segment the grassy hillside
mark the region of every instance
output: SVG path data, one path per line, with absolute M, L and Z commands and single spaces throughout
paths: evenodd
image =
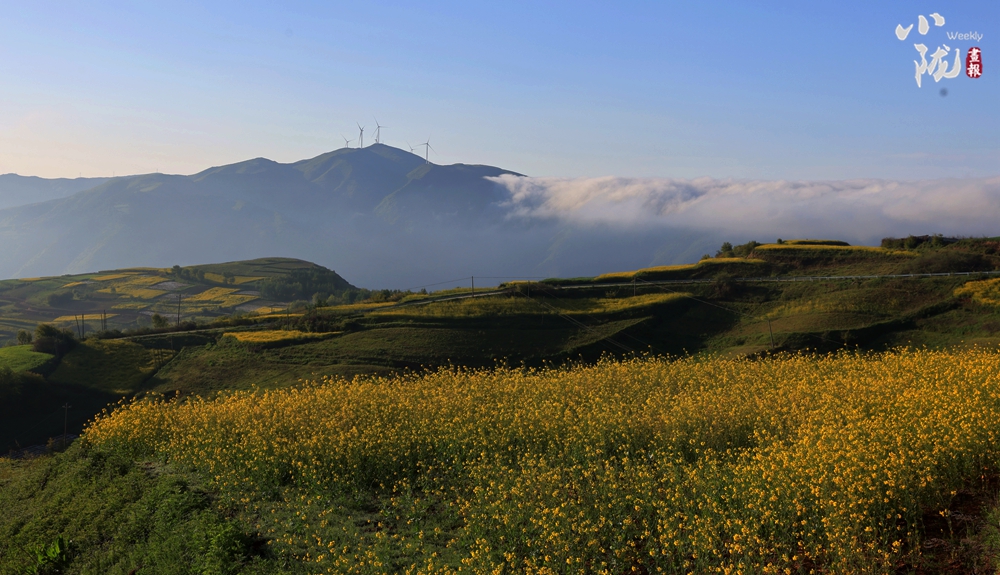
M 0 348 L 0 368 L 6 367 L 15 372 L 32 371 L 37 370 L 48 363 L 53 359 L 53 355 L 34 351 L 30 345 L 20 345 Z
M 719 353 L 745 355 L 784 350 L 886 349 L 898 346 L 1000 345 L 1000 279 L 962 275 L 865 279 L 858 276 L 942 273 L 1000 268 L 999 242 L 987 239 L 905 247 L 906 240 L 887 248 L 848 246 L 843 242 L 814 240 L 724 247 L 717 256 L 689 265 L 652 268 L 580 278 L 509 284 L 490 297 L 435 300 L 472 294 L 470 289 L 410 295 L 354 291 L 367 300 L 291 313 L 254 314 L 240 326 L 231 322 L 200 331 L 85 342 L 45 370 L 50 383 L 71 387 L 78 392 L 120 397 L 149 392 L 206 394 L 235 389 L 276 388 L 323 375 L 387 374 L 445 365 L 487 367 L 502 363 L 533 366 L 570 361 L 594 361 L 602 355 Z M 1 297 L 20 294 L 21 300 L 8 300 L 8 316 L 54 315 L 65 311 L 44 308 L 54 285 L 86 285 L 92 294 L 67 304 L 82 308 L 102 297 L 169 313 L 170 301 L 141 290 L 182 292 L 182 314 L 204 306 L 207 319 L 237 310 L 245 298 L 256 305 L 264 301 L 245 286 L 281 293 L 295 285 L 299 294 L 313 291 L 316 266 L 298 260 L 270 259 L 167 270 L 119 270 L 77 277 L 8 282 L 16 286 Z M 17 443 L 45 440 L 40 432 L 16 435 Z M 754 278 L 802 278 L 822 276 L 816 281 L 758 281 Z M 655 285 L 663 280 L 699 283 Z M 60 324 L 75 329 L 71 316 Z
M 0 340 L 12 341 L 19 330 L 33 331 L 37 323 L 49 323 L 71 329 L 78 334 L 92 333 L 103 329 L 133 329 L 152 326 L 152 315 L 159 314 L 171 325 L 177 322 L 202 322 L 236 313 L 265 313 L 284 309 L 291 300 L 312 297 L 313 293 L 304 294 L 294 289 L 283 290 L 279 299 L 268 299 L 262 296 L 260 284 L 284 285 L 281 280 L 303 274 L 329 276 L 339 292 L 355 288 L 333 272 L 309 262 L 287 258 L 263 258 L 255 260 L 172 268 L 133 268 L 67 276 L 0 281 Z M 336 292 L 328 289 L 327 296 Z
M 797 571 L 934 571 L 951 560 L 959 573 L 992 563 L 1000 545 L 995 495 L 995 370 L 1000 327 L 1000 276 L 947 274 L 1000 270 L 1000 240 L 936 241 L 899 240 L 882 249 L 818 240 L 730 246 L 696 264 L 502 286 L 496 293 L 463 300 L 472 290 L 407 295 L 357 290 L 354 302 L 233 318 L 223 303 L 248 287 L 313 292 L 318 277 L 308 262 L 272 259 L 171 270 L 115 270 L 77 277 L 5 282 L 10 325 L 32 326 L 30 317 L 57 317 L 48 296 L 85 286 L 94 296 L 158 305 L 157 296 L 140 290 L 182 291 L 182 306 L 216 305 L 196 330 L 80 340 L 61 358 L 34 352 L 27 346 L 0 348 L 0 436 L 8 450 L 80 430 L 102 407 L 123 398 L 140 402 L 107 416 L 68 452 L 25 461 L 0 461 L 0 572 L 152 572 L 257 573 L 428 571 L 439 568 L 594 571 L 739 569 L 760 572 L 768 562 Z M 842 485 L 878 486 L 893 484 L 880 500 Z M 905 348 L 888 355 L 852 354 Z M 674 525 L 678 513 L 695 519 Z M 781 352 L 837 352 L 833 356 Z

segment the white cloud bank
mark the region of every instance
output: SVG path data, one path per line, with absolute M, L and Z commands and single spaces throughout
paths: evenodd
M 971 236 L 1000 235 L 1000 177 L 911 181 L 869 180 L 819 181 L 762 181 L 702 178 L 690 180 L 658 178 L 536 178 L 505 175 L 489 179 L 510 191 L 511 199 L 506 204 L 512 217 L 563 221 L 574 224 L 634 228 L 679 228 L 710 231 L 719 230 L 735 234 L 761 234 L 761 238 L 780 237 L 822 237 L 866 241 L 888 236 L 935 234 Z

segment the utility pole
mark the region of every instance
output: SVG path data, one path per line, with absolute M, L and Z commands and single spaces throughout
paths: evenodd
M 772 328 L 771 327 L 771 323 L 769 319 L 770 318 L 765 318 L 767 322 L 768 326 L 771 344 L 772 351 L 775 347 Z
M 474 297 L 475 291 L 474 280 L 474 276 L 471 276 L 471 284 L 472 294 Z
M 636 280 L 633 276 L 633 297 L 637 296 L 636 295 Z
M 179 292 L 177 295 L 177 307 L 176 326 L 179 327 L 180 310 L 181 306 L 181 295 Z

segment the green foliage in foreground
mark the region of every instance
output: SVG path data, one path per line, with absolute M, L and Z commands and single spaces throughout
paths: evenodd
M 53 358 L 52 354 L 37 352 L 33 350 L 31 345 L 19 345 L 0 348 L 0 366 L 6 367 L 15 372 L 29 371 L 37 369 L 49 362 Z
M 219 512 L 198 476 L 161 464 L 138 465 L 136 461 L 111 453 L 83 449 L 78 443 L 62 454 L 37 459 L 16 461 L 0 459 L 0 574 L 72 573 L 110 575 L 229 575 L 297 572 L 283 567 L 282 561 L 268 555 L 267 544 L 252 537 L 252 530 Z

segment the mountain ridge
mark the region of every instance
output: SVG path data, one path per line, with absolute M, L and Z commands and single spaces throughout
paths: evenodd
M 512 212 L 510 189 L 486 178 L 519 172 L 482 164 L 435 165 L 410 152 L 378 143 L 365 148 L 343 148 L 287 164 L 260 157 L 182 175 L 154 173 L 95 180 L 95 184 L 65 197 L 0 209 L 0 277 L 34 277 L 148 265 L 165 267 L 256 258 L 264 254 L 300 258 L 339 270 L 365 288 L 406 288 L 464 276 L 582 276 L 613 268 L 636 268 L 687 262 L 685 256 L 714 249 L 719 240 L 713 233 L 699 230 L 596 227 L 564 221 L 526 218 Z
M 436 165 L 408 152 L 377 143 L 367 148 L 343 148 L 295 162 L 281 163 L 265 158 L 254 158 L 232 164 L 211 167 L 191 175 L 149 174 L 94 180 L 92 185 L 64 197 L 0 209 L 0 237 L 8 247 L 0 256 L 0 275 L 7 277 L 50 275 L 143 264 L 164 265 L 253 258 L 262 253 L 277 253 L 338 265 L 343 255 L 367 244 L 365 256 L 372 259 L 402 240 L 398 235 L 423 226 L 423 219 L 450 220 L 449 226 L 463 226 L 478 218 L 483 207 L 502 198 L 502 193 L 482 176 L 516 172 L 490 166 Z M 389 210 L 376 209 L 388 199 L 398 210 L 389 218 Z M 89 182 L 76 182 L 78 189 Z M 45 182 L 34 181 L 37 189 Z M 466 195 L 465 205 L 457 200 Z
M 0 209 L 41 202 L 65 197 L 101 184 L 113 178 L 56 178 L 52 179 L 35 176 L 22 176 L 14 173 L 0 174 Z

